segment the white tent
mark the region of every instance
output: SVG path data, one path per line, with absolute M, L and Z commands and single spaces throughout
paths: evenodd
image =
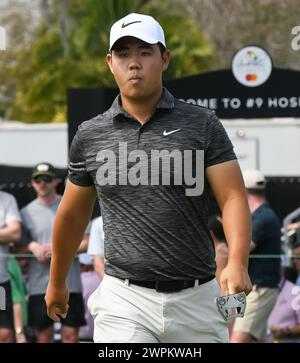
M 61 168 L 66 168 L 68 159 L 68 131 L 67 124 L 27 124 L 19 122 L 8 122 L 2 121 L 0 124 L 0 164 L 3 164 L 15 166 L 31 166 L 43 161 L 51 162 L 54 166 Z

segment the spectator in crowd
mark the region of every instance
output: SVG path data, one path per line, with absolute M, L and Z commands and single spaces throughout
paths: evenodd
M 288 343 L 300 343 L 300 312 L 299 295 L 297 298 L 297 294 L 295 282 L 297 277 L 297 271 L 295 268 L 283 267 L 282 277 L 279 286 L 279 294 L 275 305 L 271 313 L 268 321 L 269 333 L 267 337 L 267 342 Z
M 300 221 L 297 220 L 295 221 L 294 222 L 289 224 L 288 226 L 288 230 L 295 230 L 300 229 Z
M 21 214 L 24 225 L 30 233 L 31 237 L 28 245 L 28 249 L 34 256 L 30 262 L 28 277 L 28 291 L 29 295 L 28 308 L 28 324 L 36 330 L 37 342 L 53 342 L 54 336 L 53 321 L 48 317 L 44 298 L 49 278 L 51 252 L 52 230 L 55 215 L 61 199 L 61 196 L 57 194 L 56 188 L 60 181 L 56 174 L 54 167 L 48 163 L 40 163 L 33 168 L 32 177 L 32 185 L 38 197 L 21 210 Z M 61 330 L 62 342 L 77 342 L 79 327 L 85 325 L 84 312 L 84 306 L 82 294 L 82 288 L 80 276 L 80 265 L 77 257 L 75 258 L 68 275 L 68 285 L 70 290 L 69 311 L 68 317 L 62 321 L 62 326 Z M 87 247 L 88 237 L 86 234 L 79 248 L 79 251 L 85 251 Z
M 103 279 L 104 275 L 104 241 L 103 220 L 101 215 L 100 217 L 96 218 L 92 221 L 87 253 L 93 257 L 94 270 L 97 272 L 101 280 Z
M 247 192 L 249 206 L 252 214 L 252 222 L 253 228 L 251 246 L 250 248 L 251 252 L 249 264 L 249 275 L 254 288 L 247 298 L 247 304 L 245 314 L 243 318 L 237 318 L 234 323 L 231 341 L 237 343 L 245 343 L 257 341 L 262 341 L 265 337 L 267 330 L 267 324 L 268 318 L 276 302 L 280 277 L 280 253 L 281 255 L 280 223 L 276 215 L 267 202 L 265 195 L 265 191 L 266 181 L 264 175 L 259 170 L 246 170 L 243 174 L 245 184 Z M 261 258 L 265 255 L 278 255 L 278 257 L 271 257 Z
M 93 258 L 86 253 L 79 254 L 79 258 L 81 269 L 81 277 L 83 289 L 83 295 L 85 311 L 85 315 L 86 325 L 80 328 L 79 333 L 80 340 L 93 340 L 93 335 L 94 323 L 93 318 L 89 311 L 87 306 L 87 302 L 89 297 L 96 289 L 100 285 L 101 280 L 98 274 L 94 269 L 93 264 Z
M 220 275 L 224 268 L 226 267 L 228 259 L 228 249 L 224 232 L 221 217 L 218 215 L 214 215 L 209 218 L 208 227 L 212 236 L 214 243 L 215 247 L 216 259 L 216 277 L 220 285 Z
M 9 252 L 9 243 L 18 241 L 21 236 L 21 226 L 20 222 L 21 220 L 16 200 L 13 196 L 8 193 L 0 191 L 0 342 L 4 343 L 13 342 L 14 340 L 14 330 L 13 307 L 11 288 L 10 278 L 7 266 L 7 255 Z
M 299 217 L 297 217 L 293 219 L 293 222 L 288 224 L 287 229 L 286 231 L 285 226 L 281 228 L 282 235 L 281 239 L 284 244 L 282 245 L 284 254 L 285 252 L 285 257 L 288 261 L 290 260 L 290 256 L 291 250 L 295 245 L 299 243 L 300 246 L 300 224 Z M 300 279 L 299 282 L 300 284 Z

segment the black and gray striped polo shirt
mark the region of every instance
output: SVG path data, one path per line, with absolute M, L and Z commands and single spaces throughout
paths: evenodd
M 221 123 L 212 110 L 181 102 L 164 89 L 163 94 L 153 114 L 147 122 L 143 125 L 123 110 L 118 95 L 109 110 L 80 125 L 72 143 L 70 153 L 69 176 L 70 181 L 79 186 L 88 186 L 95 185 L 97 192 L 103 217 L 105 240 L 106 273 L 118 277 L 139 280 L 158 280 L 207 278 L 215 273 L 215 260 L 213 243 L 207 227 L 209 196 L 209 187 L 205 174 L 205 169 L 213 165 L 236 159 L 233 147 Z

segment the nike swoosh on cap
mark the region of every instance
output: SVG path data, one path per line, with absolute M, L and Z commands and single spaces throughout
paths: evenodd
M 132 24 L 136 23 L 140 23 L 143 21 L 135 21 L 125 24 L 124 22 L 121 27 L 124 28 Z
M 165 130 L 164 129 L 163 136 L 166 136 L 178 131 L 182 129 L 177 129 L 169 132 L 168 132 Z

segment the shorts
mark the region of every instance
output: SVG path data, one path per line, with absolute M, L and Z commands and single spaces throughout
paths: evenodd
M 44 300 L 44 294 L 42 295 L 33 295 L 29 297 L 28 306 L 28 325 L 38 330 L 44 330 L 48 328 L 53 326 L 54 321 L 48 317 L 47 312 L 46 304 Z M 61 318 L 61 325 L 77 328 L 86 325 L 84 314 L 85 314 L 83 298 L 81 293 L 70 293 L 69 303 L 69 308 L 67 316 L 65 319 Z
M 276 302 L 278 294 L 278 288 L 271 288 L 259 287 L 254 285 L 251 293 L 247 297 L 247 303 L 244 318 L 236 318 L 233 327 L 233 331 L 240 332 L 248 333 L 257 340 L 261 341 L 265 338 L 267 331 L 267 324 L 269 316 Z
M 101 284 L 90 297 L 88 301 L 88 307 L 94 319 L 94 342 L 99 343 L 182 343 L 228 342 L 228 326 L 221 316 L 214 301 L 216 297 L 220 295 L 220 289 L 215 279 L 205 283 L 176 292 L 168 293 L 157 292 L 155 289 L 134 285 L 115 277 L 105 274 Z
M 11 285 L 9 281 L 0 284 L 0 329 L 14 329 L 13 307 Z M 5 291 L 5 294 L 3 294 L 3 291 Z M 3 311 L 2 308 L 6 308 Z M 5 302 L 5 304 L 2 303 Z

